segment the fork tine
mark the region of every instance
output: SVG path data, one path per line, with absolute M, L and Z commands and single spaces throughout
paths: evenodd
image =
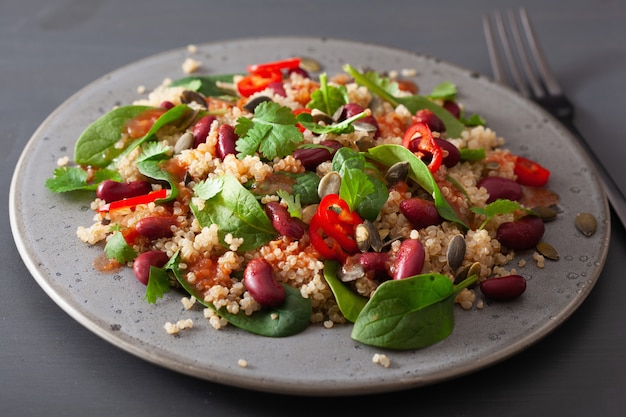
M 529 18 L 525 9 L 522 7 L 519 11 L 520 18 L 530 49 L 530 50 L 537 65 L 538 70 L 542 77 L 544 85 L 551 95 L 557 95 L 562 93 L 561 89 L 553 73 L 548 64 L 542 49 L 537 39 Z
M 529 97 L 530 93 L 527 88 L 517 67 L 509 39 L 500 12 L 494 12 L 493 16 L 500 41 L 500 46 L 503 52 L 512 80 L 516 87 L 524 96 Z M 485 15 L 484 22 L 485 35 L 487 39 L 487 44 L 489 51 L 489 56 L 491 60 L 494 71 L 494 76 L 496 80 L 504 84 L 510 85 L 505 75 L 504 66 L 502 63 L 502 58 L 499 52 L 489 17 Z
M 524 44 L 522 39 L 517 21 L 513 12 L 509 11 L 507 14 L 510 29 L 515 43 L 518 56 L 533 94 L 536 97 L 541 97 L 545 96 L 544 91 L 531 66 L 529 58 Z M 531 48 L 531 52 L 535 50 L 532 47 L 532 42 L 529 40 L 531 35 L 527 32 L 525 32 L 527 41 Z M 533 57 L 539 67 L 539 62 L 534 54 Z
M 504 66 L 496 44 L 495 37 L 493 33 L 492 25 L 489 17 L 486 13 L 483 17 L 483 27 L 487 45 L 489 57 L 494 77 L 495 80 L 503 84 L 509 84 L 506 79 Z

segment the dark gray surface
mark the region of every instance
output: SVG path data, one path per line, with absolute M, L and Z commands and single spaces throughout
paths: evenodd
M 447 416 L 548 416 L 619 416 L 626 410 L 626 336 L 623 330 L 626 258 L 626 234 L 619 224 L 613 224 L 608 260 L 599 282 L 578 311 L 559 329 L 526 351 L 498 365 L 452 381 L 410 391 L 357 398 L 302 399 L 235 389 L 188 377 L 155 366 L 118 349 L 89 332 L 57 307 L 36 284 L 20 259 L 12 239 L 8 219 L 8 190 L 13 168 L 27 140 L 46 116 L 77 90 L 111 70 L 150 55 L 189 44 L 237 38 L 276 35 L 327 36 L 375 43 L 432 55 L 481 73 L 491 74 L 480 21 L 484 11 L 526 5 L 561 83 L 578 109 L 577 123 L 622 189 L 626 191 L 626 177 L 622 176 L 626 123 L 623 112 L 626 107 L 626 3 L 615 1 L 462 1 L 360 1 L 225 1 L 213 4 L 201 0 L 173 1 L 4 0 L 0 5 L 0 115 L 2 220 L 0 230 L 2 238 L 0 308 L 0 416 L 105 415 L 151 416 L 180 414 L 229 416 L 317 414 L 322 410 L 333 415 L 346 406 L 354 415 L 411 414 Z

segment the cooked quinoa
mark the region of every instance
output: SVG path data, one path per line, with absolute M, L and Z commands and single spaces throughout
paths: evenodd
M 300 160 L 291 155 L 267 161 L 257 155 L 240 158 L 232 154 L 219 159 L 217 151 L 219 127 L 225 124 L 235 125 L 239 118 L 252 116 L 242 105 L 258 97 L 264 96 L 281 105 L 296 110 L 305 108 L 313 91 L 319 88 L 319 82 L 294 71 L 283 82 L 284 96 L 269 88 L 233 103 L 207 98 L 209 110 L 222 109 L 216 115 L 205 142 L 174 154 L 171 163 L 186 170 L 185 180 L 180 182 L 178 198 L 170 205 L 143 204 L 130 209 L 98 212 L 106 202 L 95 198 L 91 207 L 95 212 L 92 225 L 79 227 L 77 233 L 80 239 L 91 246 L 106 241 L 113 236 L 111 224 L 123 229 L 133 228 L 143 217 L 159 215 L 175 217 L 171 237 L 137 241 L 132 248 L 138 253 L 159 249 L 171 257 L 178 253 L 180 257 L 179 267 L 188 283 L 198 290 L 204 301 L 233 314 L 250 314 L 262 308 L 242 283 L 241 272 L 250 260 L 261 257 L 270 263 L 278 281 L 298 289 L 303 298 L 311 299 L 312 311 L 310 321 L 331 328 L 346 321 L 323 274 L 324 260 L 312 244 L 307 233 L 300 239 L 280 236 L 253 250 L 241 251 L 244 239 L 230 234 L 225 237 L 225 245 L 220 243 L 218 224 L 202 226 L 190 209 L 191 202 L 201 209 L 206 202 L 194 195 L 193 188 L 201 182 L 224 175 L 234 176 L 241 184 L 270 182 L 276 173 L 302 174 L 306 170 Z M 465 237 L 466 250 L 461 267 L 480 263 L 479 279 L 516 273 L 508 266 L 515 257 L 515 251 L 505 249 L 495 237 L 499 224 L 514 221 L 514 213 L 496 216 L 482 229 L 463 230 L 458 224 L 447 220 L 421 229 L 415 229 L 399 209 L 401 201 L 413 197 L 431 198 L 421 189 L 414 187 L 390 187 L 388 197 L 373 224 L 382 237 L 393 237 L 388 249 L 391 260 L 395 257 L 403 240 L 418 239 L 424 247 L 425 257 L 422 271 L 444 274 L 454 281 L 457 270 L 451 270 L 447 258 L 448 245 L 453 237 L 460 234 Z M 515 179 L 514 158 L 503 146 L 506 142 L 487 126 L 467 127 L 459 137 L 447 137 L 434 132 L 435 137 L 442 137 L 459 149 L 484 149 L 486 158 L 477 162 L 462 161 L 448 169 L 444 164 L 433 175 L 444 197 L 463 219 L 473 216 L 470 205 L 484 208 L 489 197 L 487 190 L 478 186 L 478 181 L 486 175 Z M 402 144 L 404 133 L 412 123 L 412 114 L 405 106 L 379 102 L 368 90 L 342 74 L 330 79 L 329 85 L 345 86 L 350 102 L 370 109 L 379 126 L 380 136 L 374 140 L 376 144 Z M 357 151 L 359 141 L 372 138 L 372 132 L 358 130 L 348 133 L 315 134 L 308 130 L 303 130 L 304 143 L 315 144 L 331 139 Z M 171 80 L 167 80 L 133 104 L 160 107 L 164 102 L 180 105 L 184 87 L 170 87 Z M 123 182 L 146 180 L 137 167 L 138 148 L 117 162 L 117 168 Z M 349 284 L 356 292 L 366 297 L 371 296 L 381 282 L 364 275 Z M 462 309 L 482 308 L 483 302 L 473 289 L 464 289 L 455 300 Z M 184 131 L 159 133 L 159 142 L 173 148 L 183 133 L 191 131 L 191 126 Z M 216 330 L 229 323 L 208 307 L 203 314 Z M 165 330 L 172 334 L 193 326 L 193 321 L 188 319 L 166 324 Z M 201 63 L 189 57 L 182 66 L 186 73 L 195 72 Z M 286 202 L 273 193 L 259 197 L 262 203 L 277 201 L 286 206 Z M 316 173 L 321 177 L 333 170 L 329 161 L 317 166 Z M 376 354 L 372 361 L 388 368 L 389 362 L 386 356 Z M 182 300 L 185 309 L 193 309 L 196 299 L 192 297 Z M 414 76 L 415 70 L 401 69 L 398 73 L 404 76 Z M 310 220 L 306 206 L 301 217 L 306 225 Z M 544 258 L 536 253 L 535 259 L 542 267 Z M 161 183 L 153 183 L 154 191 L 162 187 Z M 246 367 L 247 363 L 240 359 L 239 366 Z M 477 215 L 474 223 L 484 219 Z M 524 260 L 516 264 L 523 268 Z M 464 193 L 460 192 L 458 184 L 463 187 Z

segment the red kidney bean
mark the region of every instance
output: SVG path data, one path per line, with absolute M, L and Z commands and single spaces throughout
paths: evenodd
M 176 225 L 177 223 L 175 218 L 171 216 L 151 216 L 140 219 L 135 225 L 135 230 L 141 235 L 151 240 L 160 238 L 173 236 L 172 226 Z
M 152 266 L 161 268 L 168 262 L 169 258 L 165 252 L 158 250 L 143 252 L 135 258 L 133 265 L 134 274 L 138 281 L 147 286 L 149 278 L 150 268 Z
M 389 254 L 386 252 L 366 252 L 358 255 L 358 263 L 362 266 L 365 271 L 372 271 L 376 273 L 376 274 L 383 273 L 390 275 L 389 272 L 390 267 L 389 262 Z
M 162 101 L 159 107 L 163 108 L 167 110 L 168 110 L 174 107 L 176 105 L 170 101 Z
M 296 73 L 300 75 L 305 78 L 310 78 L 310 76 L 308 72 L 302 68 L 298 68 L 289 69 L 287 72 L 288 76 L 289 75 L 292 73 Z
M 211 115 L 207 115 L 200 118 L 194 125 L 192 129 L 192 133 L 194 137 L 193 148 L 197 148 L 200 144 L 206 142 L 207 137 L 209 133 L 212 124 L 216 119 L 216 117 Z
M 520 184 L 512 180 L 501 177 L 484 177 L 477 183 L 477 187 L 484 187 L 490 195 L 486 203 L 492 202 L 498 199 L 506 199 L 516 201 L 520 200 L 523 195 L 523 189 Z
M 526 281 L 521 275 L 511 275 L 507 276 L 497 277 L 487 279 L 481 282 L 479 287 L 482 293 L 489 298 L 496 301 L 509 301 L 518 297 L 524 293 L 526 289 Z
M 338 141 L 332 140 L 325 140 L 320 142 L 320 145 L 327 147 L 325 148 L 313 148 L 297 149 L 293 152 L 293 156 L 298 159 L 306 170 L 315 171 L 318 165 L 323 162 L 331 160 L 335 152 L 343 146 Z M 328 148 L 332 148 L 332 153 Z
M 358 103 L 349 103 L 345 105 L 340 118 L 342 120 L 344 120 L 361 113 L 365 110 Z M 380 131 L 378 123 L 374 116 L 366 116 L 358 120 L 358 122 L 372 124 L 376 129 L 374 136 L 376 138 L 380 135 Z
M 460 116 L 461 111 L 460 107 L 457 102 L 456 102 L 452 100 L 445 100 L 442 107 L 452 114 L 457 120 Z
M 258 303 L 264 306 L 275 307 L 283 303 L 286 296 L 284 288 L 278 283 L 271 265 L 264 258 L 256 258 L 249 262 L 244 271 L 243 283 L 250 294 Z
M 105 180 L 97 187 L 96 194 L 97 197 L 109 203 L 109 202 L 118 201 L 123 199 L 147 194 L 153 190 L 150 183 L 146 181 L 137 181 L 122 183 L 111 180 Z
M 425 109 L 421 109 L 416 112 L 412 119 L 414 123 L 421 122 L 427 124 L 431 131 L 441 132 L 445 132 L 446 129 L 444 124 L 432 111 Z
M 218 157 L 222 160 L 229 154 L 236 154 L 236 143 L 238 136 L 235 132 L 233 127 L 227 124 L 219 125 L 217 140 L 216 152 Z
M 413 239 L 407 239 L 402 242 L 397 254 L 393 267 L 392 278 L 396 280 L 405 278 L 420 274 L 424 266 L 425 252 L 422 244 L 419 240 Z
M 436 225 L 441 223 L 443 219 L 439 214 L 434 203 L 433 202 L 416 197 L 412 197 L 401 201 L 399 206 L 400 210 L 414 228 L 421 229 L 431 225 Z
M 445 156 L 443 158 L 442 163 L 448 168 L 452 167 L 457 164 L 460 160 L 461 156 L 459 149 L 455 145 L 451 143 L 447 140 L 438 138 L 434 138 L 435 141 L 440 147 L 444 152 Z
M 272 82 L 267 86 L 272 89 L 276 95 L 278 95 L 282 97 L 286 97 L 287 95 L 282 82 L 280 81 L 275 81 L 277 82 Z
M 525 250 L 533 248 L 539 242 L 543 235 L 545 230 L 545 226 L 543 220 L 537 216 L 528 215 L 516 221 L 504 223 L 499 226 L 496 232 L 496 238 L 503 245 L 512 250 Z
M 297 218 L 293 218 L 285 207 L 277 202 L 268 202 L 265 206 L 265 210 L 272 223 L 272 224 L 276 231 L 282 235 L 295 239 L 301 239 L 304 234 L 304 228 L 301 222 Z

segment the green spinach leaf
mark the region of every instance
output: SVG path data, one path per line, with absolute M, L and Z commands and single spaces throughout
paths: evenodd
M 233 95 L 232 91 L 219 87 L 217 84 L 221 82 L 226 83 L 233 83 L 234 75 L 232 74 L 218 74 L 220 75 L 202 76 L 190 76 L 175 80 L 168 86 L 173 87 L 183 87 L 188 90 L 199 92 L 206 97 L 220 97 L 226 95 Z
M 419 349 L 436 343 L 446 338 L 452 333 L 454 326 L 454 288 L 452 282 L 447 276 L 438 274 L 424 274 L 400 280 L 387 281 L 380 285 L 357 317 L 351 336 L 355 340 L 368 345 L 393 349 Z
M 253 194 L 241 185 L 237 179 L 230 175 L 225 175 L 200 183 L 193 189 L 197 197 L 205 201 L 200 208 L 192 201 L 189 205 L 202 228 L 215 223 L 218 227 L 218 234 L 221 244 L 225 247 L 229 246 L 225 241 L 225 237 L 228 233 L 237 238 L 244 238 L 239 250 L 246 251 L 255 249 L 265 244 L 276 237 L 277 233 L 265 212 Z M 218 192 L 208 199 L 203 199 L 196 189 L 203 190 L 207 183 L 215 185 L 215 181 L 221 184 Z M 210 188 L 215 190 L 215 186 Z
M 347 63 L 343 68 L 345 72 L 351 75 L 358 84 L 365 86 L 374 94 L 386 101 L 395 106 L 402 104 L 413 114 L 422 109 L 427 109 L 433 112 L 443 122 L 446 127 L 447 135 L 452 138 L 459 138 L 465 126 L 448 111 L 429 99 L 428 97 L 418 95 L 395 97 L 392 92 L 397 91 L 397 85 L 386 78 L 380 77 L 377 73 L 371 72 L 363 74 Z
M 182 288 L 195 297 L 200 304 L 214 311 L 234 326 L 258 335 L 270 337 L 287 337 L 304 331 L 310 324 L 312 309 L 311 300 L 302 297 L 299 290 L 293 287 L 283 284 L 286 294 L 285 302 L 280 306 L 273 308 L 264 308 L 248 316 L 242 312 L 235 314 L 230 313 L 223 308 L 218 310 L 210 303 L 206 302 L 193 286 L 185 280 L 182 272 L 178 266 L 180 262 L 179 253 L 173 256 L 165 267 L 171 270 Z
M 437 209 L 440 215 L 447 220 L 455 222 L 468 229 L 468 227 L 457 215 L 454 210 L 445 199 L 428 168 L 419 158 L 406 148 L 400 145 L 389 144 L 373 147 L 368 150 L 368 156 L 377 161 L 387 166 L 390 166 L 397 162 L 404 161 L 409 162 L 409 176 L 416 182 L 426 191 L 432 195 Z
M 325 278 L 335 297 L 338 306 L 345 318 L 351 322 L 355 322 L 359 314 L 366 304 L 368 299 L 357 294 L 341 282 L 337 275 L 337 271 L 340 265 L 337 261 L 325 261 L 323 273 Z
M 99 167 L 106 167 L 114 158 L 120 154 L 122 150 L 115 147 L 116 143 L 120 140 L 126 123 L 152 107 L 131 105 L 129 106 L 124 106 L 111 110 L 99 118 L 85 129 L 76 142 L 74 152 L 74 159 L 78 164 Z

